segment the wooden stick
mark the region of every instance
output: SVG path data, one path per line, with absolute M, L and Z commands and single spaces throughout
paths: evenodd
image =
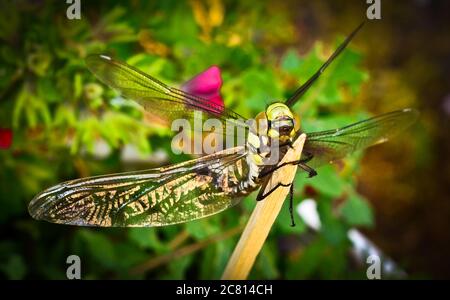
M 280 186 L 276 190 L 263 200 L 257 203 L 234 251 L 228 263 L 222 276 L 223 280 L 241 280 L 246 279 L 261 249 L 289 191 L 289 187 Z M 292 183 L 296 173 L 297 165 L 288 164 L 272 173 L 271 180 L 266 189 L 268 191 L 279 183 L 288 184 Z M 280 163 L 295 161 L 300 159 L 306 135 L 302 134 L 293 144 L 293 148 L 288 151 Z

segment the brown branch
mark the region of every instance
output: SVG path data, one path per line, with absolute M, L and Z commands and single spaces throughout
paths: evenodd
M 190 236 L 189 232 L 185 229 L 182 231 L 177 235 L 176 235 L 174 239 L 170 241 L 168 245 L 169 249 L 174 250 L 184 243 L 189 237 Z
M 148 271 L 170 262 L 185 255 L 189 255 L 211 244 L 215 243 L 233 236 L 241 231 L 244 226 L 240 225 L 239 226 L 232 228 L 225 232 L 190 245 L 185 246 L 178 249 L 170 253 L 159 256 L 151 259 L 131 269 L 130 274 L 135 275 L 142 274 Z

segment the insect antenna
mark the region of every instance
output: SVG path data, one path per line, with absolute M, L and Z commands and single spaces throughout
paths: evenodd
M 334 52 L 313 76 L 312 76 L 302 85 L 297 89 L 294 93 L 285 103 L 288 107 L 292 107 L 297 101 L 297 100 L 301 98 L 324 71 L 333 61 L 337 56 L 339 56 L 356 34 L 360 30 L 364 24 L 364 22 L 362 22 L 344 41 Z

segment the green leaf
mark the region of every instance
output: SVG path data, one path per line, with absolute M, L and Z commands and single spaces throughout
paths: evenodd
M 73 95 L 75 99 L 79 98 L 82 94 L 83 88 L 83 78 L 81 74 L 80 73 L 76 73 L 74 77 L 73 88 L 74 86 L 74 95 Z
M 267 241 L 263 246 L 260 253 L 257 258 L 255 269 L 259 270 L 257 278 L 269 279 L 275 279 L 279 277 L 279 272 L 277 268 L 276 262 L 276 258 L 274 254 L 276 252 L 275 245 Z
M 295 208 L 300 202 L 300 198 L 294 195 L 294 219 L 296 226 L 291 226 L 291 218 L 289 210 L 289 199 L 287 198 L 284 202 L 280 212 L 275 222 L 274 226 L 281 231 L 282 234 L 300 234 L 306 232 L 306 226 L 299 216 L 295 209 Z
M 53 81 L 52 77 L 45 76 L 47 77 L 42 77 L 37 83 L 37 93 L 40 99 L 45 99 L 45 102 L 54 102 L 61 101 L 61 95 L 57 88 L 56 87 Z
M 124 243 L 116 243 L 114 245 L 116 253 L 120 253 L 120 259 L 115 262 L 114 268 L 120 270 L 121 274 L 121 278 L 126 278 L 130 277 L 130 269 L 136 266 L 141 263 L 150 259 L 155 255 L 149 255 L 148 252 L 138 248 L 134 245 L 125 241 Z
M 194 237 L 199 240 L 201 240 L 209 237 L 216 233 L 220 232 L 220 229 L 212 224 L 208 219 L 199 219 L 201 220 L 197 220 L 186 223 L 186 230 Z
M 152 249 L 159 253 L 162 253 L 168 250 L 168 247 L 158 238 L 157 234 L 157 229 L 153 228 L 130 228 L 128 232 L 128 236 L 129 240 L 135 243 L 140 247 L 147 249 Z
M 22 257 L 16 254 L 12 254 L 8 259 L 7 261 L 1 264 L 0 265 L 0 270 L 4 273 L 5 273 L 8 279 L 14 280 L 18 280 L 23 279 L 26 274 L 27 270 L 27 268 L 24 262 Z
M 365 199 L 356 193 L 352 193 L 347 200 L 342 206 L 340 211 L 343 218 L 348 224 L 356 226 L 361 225 L 368 226 L 372 226 L 374 222 L 373 212 L 368 203 Z
M 339 197 L 344 191 L 347 185 L 344 179 L 339 176 L 333 166 L 329 165 L 317 169 L 318 175 L 310 179 L 308 179 L 308 183 L 319 191 L 323 194 L 329 196 L 333 198 Z
M 297 71 L 298 73 L 301 67 L 302 63 L 302 62 L 298 54 L 294 49 L 291 49 L 286 52 L 281 61 L 281 69 L 289 73 L 296 74 Z
M 216 245 L 210 245 L 212 246 L 205 248 L 202 252 L 199 269 L 199 279 L 206 280 L 214 278 L 214 271 L 211 263 L 217 256 L 217 252 Z
M 167 275 L 162 277 L 162 279 L 176 279 L 180 280 L 186 278 L 185 274 L 187 270 L 188 267 L 192 264 L 193 260 L 193 256 L 184 256 L 173 259 L 168 265 L 169 273 Z
M 277 81 L 273 72 L 267 69 L 260 69 L 254 68 L 247 71 L 243 74 L 241 76 L 242 83 L 241 87 L 245 96 L 245 105 L 250 107 L 255 111 L 263 111 L 268 103 L 278 100 L 282 99 L 282 94 L 281 89 Z
M 97 262 L 107 267 L 111 267 L 115 265 L 116 260 L 119 259 L 115 252 L 113 243 L 104 235 L 100 233 L 85 229 L 78 230 L 79 237 L 84 241 L 90 254 L 95 260 Z
M 323 197 L 318 200 L 318 210 L 322 226 L 321 227 L 321 232 L 324 239 L 330 244 L 336 246 L 346 242 L 347 240 L 347 232 L 348 228 L 339 220 L 333 210 L 332 201 L 329 199 Z

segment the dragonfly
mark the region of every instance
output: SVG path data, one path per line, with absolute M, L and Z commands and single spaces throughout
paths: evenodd
M 33 218 L 55 223 L 84 226 L 119 227 L 143 227 L 164 226 L 186 222 L 210 216 L 223 211 L 237 204 L 249 194 L 259 189 L 256 200 L 261 201 L 280 186 L 289 186 L 291 225 L 295 225 L 292 211 L 293 195 L 293 183 L 285 184 L 270 181 L 274 171 L 287 165 L 279 163 L 298 137 L 303 133 L 293 107 L 318 79 L 325 70 L 343 51 L 363 25 L 362 23 L 344 40 L 320 68 L 285 101 L 275 101 L 254 119 L 261 121 L 256 126 L 235 112 L 205 98 L 169 86 L 136 68 L 105 55 L 91 55 L 86 58 L 86 63 L 91 72 L 104 83 L 121 93 L 124 98 L 135 100 L 147 111 L 169 122 L 180 118 L 194 121 L 200 111 L 205 118 L 215 118 L 221 120 L 235 120 L 234 125 L 241 126 L 246 133 L 245 145 L 238 145 L 177 164 L 146 170 L 76 179 L 64 182 L 49 188 L 36 195 L 29 204 L 29 212 Z M 310 178 L 317 175 L 316 168 L 336 161 L 355 151 L 390 140 L 415 122 L 418 117 L 418 110 L 408 108 L 376 116 L 341 128 L 307 133 L 301 156 L 298 160 L 286 163 L 297 165 L 299 170 L 307 173 Z M 264 164 L 274 151 L 275 144 L 279 155 L 278 164 Z

